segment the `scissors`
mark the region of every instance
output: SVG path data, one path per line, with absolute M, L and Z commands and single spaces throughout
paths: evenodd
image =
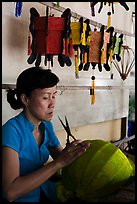
M 59 119 L 64 128 L 67 133 L 67 143 L 65 144 L 69 144 L 70 143 L 69 136 L 70 136 L 75 140 L 77 139 L 72 135 L 68 122 L 66 115 L 65 118 L 66 125 L 64 124 L 62 120 L 61 120 L 59 116 L 58 117 Z

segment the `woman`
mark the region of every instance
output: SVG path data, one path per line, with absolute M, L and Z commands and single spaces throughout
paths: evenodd
M 18 115 L 8 120 L 2 127 L 2 189 L 3 197 L 10 202 L 41 202 L 41 193 L 45 195 L 52 201 L 57 203 L 55 188 L 56 182 L 50 181 L 50 178 L 60 169 L 68 165 L 82 154 L 88 149 L 89 145 L 83 144 L 81 148 L 80 140 L 73 141 L 63 149 L 58 139 L 55 134 L 51 121 L 53 114 L 57 92 L 56 87 L 59 79 L 51 70 L 35 67 L 24 70 L 17 79 L 16 89 L 7 91 L 7 99 L 12 109 L 23 109 Z M 53 159 L 51 162 L 46 163 L 49 157 L 50 154 Z

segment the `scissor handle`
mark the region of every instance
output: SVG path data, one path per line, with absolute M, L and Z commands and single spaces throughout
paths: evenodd
M 69 135 L 67 135 L 67 137 L 66 142 L 67 140 L 66 144 L 70 144 Z

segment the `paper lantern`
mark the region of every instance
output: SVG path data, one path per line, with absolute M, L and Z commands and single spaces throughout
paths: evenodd
M 120 60 L 118 62 L 117 58 L 112 61 L 115 67 L 119 73 L 121 77 L 122 80 L 125 80 L 128 76 L 128 75 L 133 67 L 134 67 L 135 63 L 135 53 L 133 49 L 128 46 L 124 45 L 121 46 L 120 56 Z
M 77 198 L 83 201 L 90 202 L 97 201 L 101 201 L 107 197 L 112 195 L 123 185 L 130 181 L 130 179 L 134 177 L 135 170 L 135 166 L 118 147 L 115 146 L 110 142 L 98 139 L 94 140 L 86 141 L 91 143 L 91 147 L 82 155 L 71 164 L 68 166 L 62 169 L 62 184 L 66 189 L 63 190 L 65 195 L 72 197 L 72 195 Z M 65 198 L 61 197 L 62 196 L 61 192 L 58 188 L 58 196 L 60 200 Z

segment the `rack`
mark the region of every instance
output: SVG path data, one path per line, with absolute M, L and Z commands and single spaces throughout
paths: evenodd
M 90 90 L 91 86 L 75 86 L 59 85 L 58 84 L 57 89 L 62 91 L 69 90 Z M 107 91 L 114 89 L 133 89 L 134 91 L 135 87 L 133 86 L 95 86 L 95 89 L 98 90 L 109 90 Z M 17 86 L 14 84 L 2 84 L 2 89 L 6 89 L 10 88 L 13 89 Z
M 71 12 L 71 16 L 75 18 L 76 19 L 80 19 L 80 17 L 83 17 L 83 21 L 84 20 L 88 19 L 91 25 L 95 26 L 96 27 L 101 28 L 102 24 L 87 18 L 72 11 Z M 56 4 L 53 2 L 38 2 L 46 6 L 50 6 L 49 7 L 54 9 L 60 12 L 64 12 L 64 10 L 67 9 L 61 6 L 58 7 L 57 4 Z M 132 37 L 135 37 L 135 33 L 129 33 L 129 32 L 117 29 L 114 29 L 115 32 L 118 33 Z M 106 24 L 105 26 L 105 30 L 107 28 Z

